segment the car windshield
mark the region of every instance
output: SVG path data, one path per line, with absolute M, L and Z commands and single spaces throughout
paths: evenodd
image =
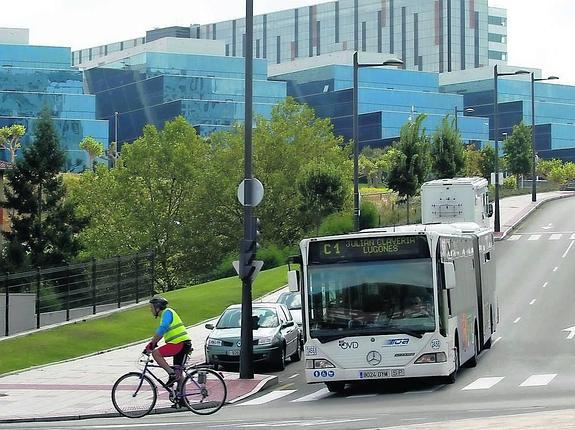
M 309 303 L 310 335 L 322 341 L 327 341 L 348 336 L 405 333 L 420 336 L 423 332 L 435 330 L 435 318 L 431 258 L 418 259 L 352 263 L 310 266 L 308 274 L 309 278 Z
M 287 308 L 291 310 L 301 309 L 302 305 L 301 304 L 301 295 L 298 293 L 284 293 L 279 297 L 277 302 L 286 305 Z
M 233 308 L 225 310 L 220 318 L 215 328 L 221 329 L 240 328 L 241 326 L 241 308 Z M 259 322 L 259 327 L 268 328 L 276 327 L 280 324 L 275 309 L 269 308 L 253 308 L 252 312 L 253 316 L 257 317 Z

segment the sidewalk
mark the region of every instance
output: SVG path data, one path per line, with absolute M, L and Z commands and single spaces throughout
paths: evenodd
M 125 373 L 139 370 L 138 361 L 148 338 L 136 344 L 102 353 L 26 370 L 0 378 L 0 423 L 24 421 L 51 421 L 101 417 L 118 415 L 111 402 L 111 388 L 116 379 Z M 228 391 L 227 402 L 234 403 L 278 382 L 277 376 L 256 374 L 252 380 L 239 380 L 239 373 L 223 372 Z M 204 362 L 204 344 L 209 331 L 203 325 L 208 322 L 215 324 L 216 320 L 208 321 L 186 329 L 192 339 L 193 349 L 190 363 Z M 159 396 L 155 412 L 174 412 L 170 407 L 171 403 L 163 396 Z M 266 301 L 275 301 L 281 290 L 262 298 Z
M 541 205 L 547 202 L 559 199 L 575 196 L 575 192 L 571 191 L 557 191 L 553 192 L 537 193 L 537 202 L 532 202 L 532 198 L 531 194 L 508 197 L 500 200 L 500 232 L 495 233 L 495 240 L 501 240 L 508 236 L 525 218 Z M 491 225 L 492 229 L 494 225 L 494 216 L 490 218 Z
M 124 373 L 138 369 L 137 362 L 146 340 L 142 342 L 103 353 L 27 370 L 0 378 L 0 422 L 74 419 L 117 415 L 111 403 L 110 396 L 111 388 L 116 379 Z M 505 198 L 500 201 L 501 223 L 501 232 L 495 236 L 497 241 L 503 239 L 523 220 L 541 204 L 556 199 L 575 196 L 575 192 L 550 192 L 538 194 L 538 202 L 532 203 L 530 194 Z M 234 402 L 249 396 L 268 386 L 277 383 L 277 376 L 269 375 L 255 375 L 254 380 L 240 380 L 237 373 L 224 372 L 228 388 L 228 402 Z M 191 362 L 203 362 L 204 356 L 203 348 L 208 332 L 202 324 L 188 328 L 194 347 Z M 157 406 L 162 412 L 169 405 L 169 401 L 159 399 Z M 263 298 L 267 301 L 274 301 L 280 291 Z

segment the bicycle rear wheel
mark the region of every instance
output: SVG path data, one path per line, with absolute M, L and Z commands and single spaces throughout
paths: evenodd
M 220 374 L 209 369 L 200 369 L 202 368 L 191 371 L 184 381 L 181 391 L 182 396 L 187 407 L 193 412 L 200 415 L 207 415 L 215 413 L 222 407 L 226 400 L 227 396 L 227 388 L 223 379 Z
M 139 418 L 144 416 L 151 412 L 155 405 L 157 400 L 157 389 L 154 383 L 148 376 L 135 372 L 130 372 L 120 377 L 115 383 L 111 391 L 112 402 L 116 410 L 122 415 L 129 418 Z

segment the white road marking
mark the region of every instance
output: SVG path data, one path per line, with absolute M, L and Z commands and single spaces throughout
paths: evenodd
M 574 326 L 561 330 L 564 331 L 569 332 L 569 334 L 566 339 L 571 339 L 575 337 L 575 326 Z
M 514 324 L 518 323 L 521 319 L 521 317 L 516 318 L 513 322 Z
M 558 269 L 558 267 L 555 267 L 553 270 L 553 272 L 556 272 Z
M 575 241 L 572 241 L 567 249 L 562 256 L 562 258 L 565 258 L 571 248 L 575 242 Z
M 575 233 L 573 233 L 570 238 L 571 240 L 575 240 Z
M 318 400 L 327 397 L 331 395 L 331 394 L 327 388 L 323 388 L 313 393 L 294 400 L 291 401 L 293 402 L 305 402 Z
M 371 420 L 371 418 L 357 418 L 355 419 L 331 419 L 307 420 L 303 420 L 297 421 L 293 420 L 287 421 L 280 421 L 260 423 L 250 423 L 242 424 L 238 425 L 238 428 L 259 428 L 282 427 L 290 427 L 288 428 L 299 427 L 324 426 L 330 425 L 364 421 Z
M 519 385 L 522 387 L 539 386 L 543 386 L 548 384 L 558 375 L 556 374 L 541 374 L 539 375 L 532 375 L 528 378 L 522 383 Z
M 545 282 L 542 286 L 542 288 L 546 288 L 548 286 L 548 282 Z
M 475 390 L 488 389 L 492 387 L 505 378 L 503 377 L 484 377 L 478 379 L 465 387 L 461 390 Z
M 299 373 L 297 373 L 293 375 L 288 378 L 288 379 L 292 379 L 297 377 L 298 375 L 299 377 Z
M 531 236 L 527 239 L 530 241 L 532 241 L 540 239 L 541 235 L 539 234 L 532 234 L 534 235 L 529 235 Z
M 354 399 L 361 398 L 374 397 L 378 395 L 375 393 L 373 394 L 355 395 L 346 396 L 347 399 Z
M 559 240 L 562 236 L 562 234 L 552 234 L 549 238 L 549 240 Z
M 499 337 L 497 338 L 493 341 L 493 345 L 494 344 L 501 340 L 502 338 L 503 337 Z
M 507 239 L 510 241 L 515 241 L 520 239 L 521 237 L 521 235 L 518 235 L 516 234 L 511 236 Z
M 297 390 L 277 390 L 266 394 L 258 398 L 240 404 L 237 406 L 251 406 L 264 404 L 281 398 L 291 394 Z
M 533 299 L 529 304 L 529 305 L 533 305 L 536 301 L 536 299 Z

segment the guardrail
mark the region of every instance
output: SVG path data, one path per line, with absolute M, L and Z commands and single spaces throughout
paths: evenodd
M 112 258 L 49 268 L 38 268 L 33 271 L 4 275 L 0 275 L 0 310 L 0 332 L 6 336 L 52 324 L 62 322 L 129 304 L 135 303 L 154 294 L 155 258 L 154 253 L 125 256 L 119 256 Z

